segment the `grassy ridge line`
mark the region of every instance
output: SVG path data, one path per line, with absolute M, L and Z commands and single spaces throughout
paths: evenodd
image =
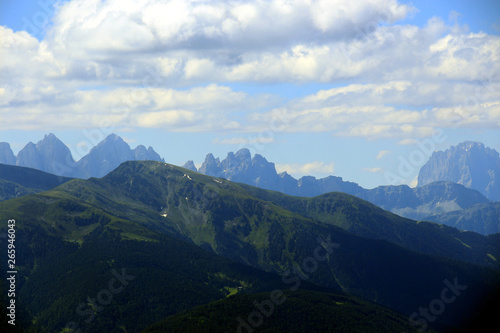
M 264 190 L 243 184 L 238 184 L 250 193 L 262 199 L 271 201 L 275 204 L 288 210 L 324 223 L 337 226 L 353 234 L 367 238 L 385 240 L 394 244 L 422 253 L 447 257 L 500 269 L 500 244 L 495 235 L 484 236 L 473 232 L 463 231 L 436 223 L 424 221 L 416 221 L 404 218 L 384 210 L 366 201 L 344 193 L 334 192 L 311 198 L 287 196 L 279 192 Z
M 348 332 L 356 333 L 376 332 L 417 332 L 416 328 L 410 325 L 407 318 L 380 306 L 351 296 L 302 290 L 293 291 L 285 290 L 283 294 L 276 298 L 277 303 L 270 303 L 270 293 L 264 293 L 249 295 L 237 295 L 205 305 L 196 308 L 170 317 L 142 331 L 142 333 L 183 332 L 247 332 L 253 331 L 266 332 Z M 435 332 L 429 329 L 429 333 Z
M 236 263 L 178 239 L 159 233 L 151 233 L 156 241 L 142 241 L 123 239 L 123 231 L 99 225 L 78 244 L 64 241 L 59 237 L 48 235 L 42 228 L 31 225 L 18 230 L 19 267 L 16 302 L 18 306 L 17 318 L 20 327 L 25 331 L 62 332 L 67 323 L 74 323 L 84 332 L 121 332 L 120 326 L 130 331 L 137 331 L 150 325 L 165 317 L 189 308 L 227 297 L 233 289 L 243 293 L 261 292 L 287 288 L 278 276 Z M 123 271 L 132 278 L 121 292 L 113 294 L 108 304 L 110 282 L 115 276 L 113 272 Z M 88 297 L 93 298 L 98 310 L 92 317 Z M 303 287 L 315 290 L 325 290 L 306 282 Z M 116 280 L 112 285 L 116 288 L 120 285 Z M 5 295 L 5 289 L 1 288 L 0 292 Z
M 167 213 L 164 224 L 179 226 L 182 233 L 199 245 L 207 247 L 229 258 L 268 270 L 282 272 L 293 263 L 299 263 L 315 249 L 311 247 L 317 235 L 332 233 L 345 248 L 337 252 L 327 268 L 321 268 L 313 278 L 313 282 L 335 288 L 334 281 L 339 281 L 344 289 L 397 308 L 401 311 L 412 311 L 439 292 L 444 278 L 452 279 L 457 272 L 472 285 L 484 283 L 471 276 L 468 265 L 448 260 L 424 257 L 381 242 L 372 242 L 350 236 L 338 228 L 289 211 L 263 198 L 249 194 L 246 186 L 202 175 L 166 164 L 152 163 L 124 163 L 120 169 L 104 178 L 107 186 L 112 185 L 115 190 L 113 195 L 138 200 L 158 215 Z M 360 207 L 366 209 L 374 206 L 354 197 L 343 195 L 354 202 L 353 211 L 357 213 Z M 400 288 L 401 281 L 408 285 L 420 286 L 421 292 L 412 293 Z M 490 276 L 483 281 L 490 284 L 493 274 L 481 268 L 472 269 Z M 201 243 L 197 235 L 210 235 L 208 241 Z M 415 221 L 408 220 L 386 213 L 393 217 L 418 225 Z M 425 272 L 433 277 L 418 278 Z M 349 212 L 349 206 L 344 206 L 345 211 Z M 428 288 L 425 284 L 431 284 L 434 288 Z M 454 243 L 463 244 L 453 238 Z M 377 259 L 376 254 L 384 254 Z M 382 270 L 376 267 L 387 267 Z
M 0 205 L 0 212 L 8 210 L 20 215 L 21 228 L 23 224 L 29 228 L 40 226 L 45 234 L 85 244 L 85 236 L 100 227 L 110 230 L 116 230 L 123 239 L 137 234 L 136 227 L 148 234 L 159 231 L 179 237 L 180 233 L 188 240 L 194 240 L 195 236 L 204 234 L 204 230 L 213 230 L 212 234 L 208 233 L 208 242 L 199 244 L 227 257 L 262 268 L 282 273 L 293 264 L 300 264 L 315 251 L 317 236 L 332 235 L 332 240 L 343 245 L 332 256 L 326 265 L 321 265 L 309 281 L 334 288 L 339 280 L 344 289 L 395 308 L 406 313 L 410 313 L 440 293 L 443 279 L 457 276 L 471 287 L 472 292 L 454 305 L 458 310 L 450 309 L 439 319 L 449 323 L 455 313 L 462 317 L 463 304 L 472 304 L 475 300 L 473 296 L 482 292 L 481 288 L 490 284 L 495 275 L 490 270 L 451 260 L 423 256 L 383 241 L 376 241 L 351 235 L 340 228 L 299 215 L 248 193 L 242 186 L 225 181 L 189 172 L 184 169 L 153 162 L 130 162 L 122 165 L 119 169 L 102 179 L 93 179 L 86 181 L 74 180 L 52 191 L 11 201 Z M 364 201 L 359 201 L 353 208 L 353 213 L 357 210 Z

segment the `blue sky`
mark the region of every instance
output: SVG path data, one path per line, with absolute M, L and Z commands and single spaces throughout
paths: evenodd
M 167 162 L 180 165 L 190 159 L 199 165 L 209 151 L 222 159 L 230 152 L 246 147 L 276 163 L 279 171 L 287 171 L 297 177 L 308 174 L 320 177 L 332 174 L 369 188 L 379 185 L 404 183 L 414 185 L 418 170 L 429 156 L 429 148 L 442 150 L 466 140 L 480 141 L 500 152 L 500 29 L 498 1 L 328 1 L 193 2 L 189 1 L 19 1 L 5 0 L 0 6 L 0 32 L 2 63 L 0 67 L 0 141 L 9 142 L 16 154 L 28 141 L 37 142 L 51 131 L 70 147 L 76 160 L 105 136 L 113 132 L 121 136 L 133 147 L 139 144 L 153 147 Z

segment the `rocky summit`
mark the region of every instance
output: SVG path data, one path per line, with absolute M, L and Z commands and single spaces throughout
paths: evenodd
M 133 150 L 119 135 L 111 134 L 89 151 L 89 153 L 76 162 L 73 158 L 70 149 L 61 141 L 54 134 L 50 133 L 36 144 L 29 142 L 15 157 L 8 143 L 0 143 L 0 163 L 4 164 L 22 166 L 39 170 L 60 176 L 80 178 L 102 177 L 117 167 L 123 162 L 133 160 L 147 160 L 164 161 L 151 147 L 147 148 L 141 144 Z
M 477 190 L 491 200 L 496 201 L 500 201 L 500 158 L 499 153 L 495 150 L 484 146 L 484 143 L 467 141 L 455 146 L 453 146 L 444 151 L 437 151 L 433 153 L 429 160 L 421 169 L 418 176 L 418 186 L 422 186 L 437 181 L 449 181 L 464 185 L 466 187 Z

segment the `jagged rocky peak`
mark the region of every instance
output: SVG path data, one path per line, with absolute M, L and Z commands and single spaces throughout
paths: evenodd
M 150 160 L 154 160 L 158 161 L 165 162 L 164 158 L 163 158 L 155 151 L 154 150 L 150 145 L 148 148 L 148 159 Z
M 96 146 L 110 144 L 114 143 L 125 144 L 128 146 L 128 144 L 119 136 L 113 133 L 109 135 Z
M 91 149 L 91 151 L 78 162 L 79 170 L 79 176 L 83 178 L 96 177 L 102 177 L 117 167 L 122 163 L 126 161 L 139 160 L 147 160 L 164 161 L 150 146 L 147 150 L 144 146 L 139 146 L 133 150 L 130 147 L 121 137 L 113 133 L 109 135 L 101 142 Z
M 343 181 L 342 178 L 332 176 L 320 179 L 310 176 L 306 176 L 298 180 L 285 172 L 278 175 L 276 168 L 274 163 L 270 162 L 260 154 L 256 154 L 252 157 L 249 149 L 243 148 L 234 153 L 230 151 L 222 162 L 215 158 L 211 153 L 207 155 L 204 162 L 197 172 L 204 174 L 224 178 L 233 181 L 282 192 L 291 195 L 314 196 L 335 190 L 350 193 L 357 193 L 361 188 L 357 184 Z
M 119 136 L 115 134 L 110 134 L 102 141 L 92 148 L 88 155 L 81 159 L 101 158 L 108 161 L 112 161 L 118 159 L 133 160 L 134 156 L 133 152 L 128 144 Z
M 418 186 L 422 186 L 437 181 L 451 181 L 479 191 L 491 200 L 496 201 L 500 201 L 500 157 L 497 151 L 488 147 L 485 147 L 483 143 L 477 142 L 467 141 L 443 151 L 434 152 L 428 161 L 420 170 L 418 177 Z
M 217 159 L 212 155 L 214 154 L 210 153 L 206 155 L 205 161 L 204 163 L 210 164 L 214 164 L 219 165 L 220 163 L 220 161 L 218 157 Z
M 33 142 L 29 142 L 24 148 L 19 151 L 16 161 L 16 165 L 38 169 L 44 171 L 42 159 L 38 150 L 36 146 Z
M 285 171 L 280 173 L 277 175 L 281 178 L 286 179 L 293 179 L 295 180 L 295 178 L 293 178 L 290 174 L 289 175 L 287 171 Z
M 134 149 L 135 159 L 138 160 L 143 160 L 147 158 L 144 158 L 148 155 L 148 151 L 146 147 L 143 145 L 139 145 Z
M 224 172 L 228 172 L 233 174 L 237 172 L 241 172 L 247 169 L 251 166 L 251 155 L 249 150 L 245 148 L 241 149 L 235 154 L 233 152 L 229 152 L 226 158 L 221 162 L 223 169 L 224 167 Z
M 65 145 L 52 133 L 51 133 L 44 135 L 44 138 L 37 143 L 37 148 L 40 149 L 44 149 L 56 146 L 57 145 L 61 144 Z
M 44 139 L 38 142 L 36 146 L 37 149 L 43 157 L 47 160 L 46 163 L 48 163 L 47 168 L 51 168 L 48 165 L 52 164 L 52 162 L 60 163 L 62 165 L 66 165 L 72 167 L 75 162 L 72 156 L 70 149 L 60 140 L 52 133 L 48 133 L 50 134 L 44 136 Z
M 268 167 L 272 166 L 272 167 L 275 171 L 275 164 L 271 162 L 267 162 L 269 161 L 259 154 L 255 154 L 252 159 L 252 165 L 262 167 Z
M 250 150 L 246 148 L 241 148 L 243 149 L 238 150 L 236 154 L 235 155 L 239 160 L 246 161 L 250 161 L 251 159 L 251 155 Z
M 163 162 L 165 160 L 158 155 L 152 147 L 147 148 L 142 145 L 137 146 L 134 150 L 119 136 L 113 133 L 106 137 L 77 162 L 74 161 L 70 149 L 52 133 L 48 133 L 36 145 L 30 141 L 18 154 L 14 161 L 12 158 L 13 154 L 9 145 L 0 143 L 0 163 L 5 162 L 36 169 L 57 175 L 82 178 L 97 177 L 101 177 L 117 167 L 122 163 L 126 161 L 137 160 L 153 160 Z
M 264 178 L 271 178 L 275 179 L 276 182 L 279 178 L 275 167 L 275 163 L 269 162 L 262 156 L 258 154 L 255 154 L 252 159 L 251 162 L 252 168 L 252 172 L 256 174 L 260 174 Z
M 193 161 L 194 160 L 190 160 L 186 162 L 183 166 L 183 168 L 193 171 L 198 172 L 198 170 L 195 165 Z
M 476 141 L 475 142 L 471 141 L 466 141 L 462 143 L 458 145 L 457 144 L 457 149 L 459 149 L 467 151 L 471 149 L 477 148 L 480 149 L 485 149 L 485 147 L 483 143 Z
M 147 148 L 143 145 L 138 145 L 134 150 L 134 156 L 135 160 L 151 160 L 164 162 L 164 159 L 160 157 L 160 155 L 154 151 L 154 149 L 150 146 L 146 149 Z
M 2 164 L 15 165 L 16 163 L 16 158 L 11 148 L 9 143 L 4 142 L 0 142 L 0 163 Z
M 212 153 L 208 153 L 205 159 L 205 160 L 198 170 L 199 172 L 206 175 L 219 177 L 221 176 L 222 168 L 219 158 L 215 158 Z

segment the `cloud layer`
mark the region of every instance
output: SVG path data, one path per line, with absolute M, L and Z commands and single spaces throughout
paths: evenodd
M 0 129 L 94 128 L 104 126 L 158 128 L 180 131 L 206 131 L 259 132 L 270 128 L 276 108 L 287 108 L 282 131 L 331 132 L 335 135 L 375 138 L 396 138 L 400 140 L 431 135 L 437 127 L 467 127 L 492 128 L 500 126 L 500 37 L 481 33 L 473 33 L 456 23 L 446 24 L 441 18 L 431 18 L 424 27 L 398 23 L 413 14 L 417 9 L 394 0 L 254 1 L 164 1 L 156 0 L 124 1 L 74 0 L 62 4 L 57 9 L 44 39 L 39 41 L 25 32 L 16 32 L 0 26 Z M 256 84 L 331 84 L 333 88 L 319 91 L 308 96 L 293 99 L 285 95 L 255 94 L 245 91 L 245 85 Z
M 330 175 L 334 173 L 334 162 L 327 163 L 320 161 L 311 162 L 302 164 L 276 164 L 276 169 L 278 173 L 286 172 L 289 174 L 300 176 L 313 174 L 320 175 Z

